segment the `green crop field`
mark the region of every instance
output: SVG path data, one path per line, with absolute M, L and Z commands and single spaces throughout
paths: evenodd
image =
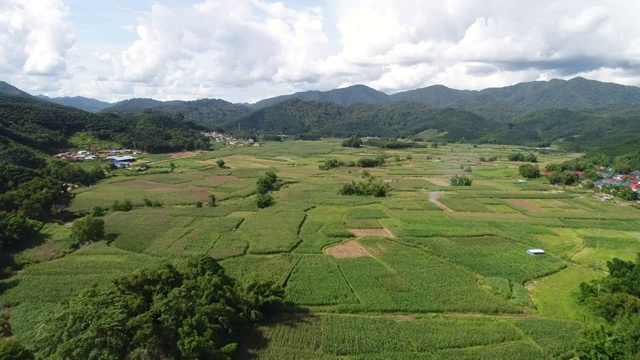
M 29 337 L 40 315 L 86 286 L 100 286 L 142 267 L 163 263 L 181 263 L 194 256 L 209 254 L 240 282 L 255 278 L 269 280 L 284 287 L 286 299 L 294 304 L 293 310 L 247 333 L 236 356 L 241 359 L 521 359 L 568 358 L 580 334 L 587 311 L 577 298 L 580 283 L 605 275 L 606 262 L 616 257 L 631 261 L 640 249 L 640 209 L 597 200 L 584 188 L 549 186 L 543 178 L 520 183 L 517 166 L 506 161 L 506 156 L 518 150 L 509 146 L 452 144 L 435 148 L 425 147 L 391 151 L 365 146 L 359 149 L 342 147 L 339 138 L 319 141 L 266 142 L 260 146 L 224 148 L 177 159 L 162 154 L 147 157 L 157 169 L 175 165 L 174 171 L 140 175 L 133 171 L 116 171 L 99 184 L 77 190 L 69 211 L 81 214 L 93 211 L 95 207 L 110 208 L 114 201 L 131 200 L 134 209 L 127 211 L 105 211 L 106 240 L 69 250 L 69 224 L 48 224 L 31 246 L 15 256 L 26 267 L 10 279 L 0 280 L 0 306 L 10 311 L 12 331 L 18 339 Z M 365 181 L 368 175 L 389 184 L 392 190 L 384 197 L 348 196 L 337 194 L 344 183 Z M 285 185 L 273 194 L 274 204 L 263 209 L 256 206 L 256 180 L 267 171 L 274 171 Z M 318 166 L 331 158 L 347 162 L 384 154 L 388 158 L 382 167 L 364 169 L 347 166 L 321 171 Z M 542 164 L 575 158 L 580 155 L 554 152 L 538 155 Z M 452 175 L 470 176 L 474 181 L 471 187 L 458 187 L 448 184 Z M 545 256 L 529 256 L 525 251 L 530 248 L 543 248 Z M 478 156 L 499 158 L 493 162 L 478 162 Z M 215 163 L 219 158 L 226 162 L 222 170 Z M 216 196 L 216 206 L 210 205 L 210 194 Z

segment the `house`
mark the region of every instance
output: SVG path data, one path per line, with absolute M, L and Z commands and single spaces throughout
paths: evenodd
M 130 168 L 131 166 L 131 164 L 127 162 L 123 162 L 117 161 L 113 163 L 113 165 L 120 169 L 123 168 Z
M 108 156 L 105 158 L 109 161 L 114 162 L 135 162 L 136 160 L 136 158 L 131 156 Z
M 526 252 L 527 254 L 532 255 L 544 255 L 545 253 L 545 251 L 541 249 L 527 249 Z

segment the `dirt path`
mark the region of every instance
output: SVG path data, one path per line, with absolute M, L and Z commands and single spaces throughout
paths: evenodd
M 444 211 L 447 212 L 453 212 L 453 210 L 452 210 L 445 205 L 438 201 L 439 197 L 443 196 L 443 192 L 435 191 L 433 191 L 429 193 L 429 201 L 433 203 Z

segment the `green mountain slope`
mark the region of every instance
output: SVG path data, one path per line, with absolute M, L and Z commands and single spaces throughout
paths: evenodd
M 193 101 L 171 101 L 163 102 L 151 99 L 130 99 L 115 104 L 107 108 L 103 109 L 102 113 L 112 113 L 122 116 L 126 115 L 156 112 L 164 112 L 176 115 L 181 114 L 185 118 L 198 124 L 210 127 L 215 127 L 222 123 L 235 119 L 244 114 L 249 112 L 250 110 L 247 106 L 239 104 L 235 104 L 219 99 L 204 99 Z
M 3 81 L 0 81 L 0 93 L 17 96 L 22 97 L 31 97 L 33 96 Z
M 107 102 L 100 101 L 95 99 L 78 96 L 74 97 L 60 97 L 50 98 L 46 96 L 40 96 L 38 97 L 57 104 L 73 107 L 82 110 L 96 113 L 108 107 L 112 106 L 112 104 Z
M 363 85 L 355 85 L 346 88 L 336 89 L 324 92 L 320 91 L 312 91 L 300 92 L 289 95 L 280 96 L 259 101 L 251 107 L 255 109 L 259 109 L 277 104 L 286 100 L 292 99 L 296 99 L 308 101 L 319 101 L 328 102 L 340 105 L 347 106 L 361 103 L 365 104 L 380 105 L 389 104 L 391 100 L 390 96 L 386 94 Z
M 251 130 L 267 133 L 287 134 L 291 135 L 309 133 L 323 136 L 346 137 L 353 135 L 390 137 L 409 136 L 428 129 L 446 132 L 446 137 L 449 141 L 478 140 L 491 132 L 507 127 L 508 125 L 485 119 L 469 112 L 452 109 L 436 109 L 424 104 L 399 102 L 386 105 L 372 105 L 360 104 L 345 106 L 327 102 L 313 101 L 305 101 L 298 99 L 289 99 L 281 103 L 249 113 L 224 126 L 229 130 L 234 129 L 239 123 L 242 129 Z
M 640 88 L 590 80 L 578 77 L 567 81 L 559 80 L 528 82 L 500 88 L 493 88 L 476 91 L 457 90 L 436 86 L 399 93 L 391 96 L 393 101 L 411 101 L 434 105 L 439 107 L 446 106 L 474 112 L 485 117 L 501 121 L 510 121 L 531 112 L 548 109 L 590 110 L 609 107 L 633 107 L 637 109 L 640 104 Z

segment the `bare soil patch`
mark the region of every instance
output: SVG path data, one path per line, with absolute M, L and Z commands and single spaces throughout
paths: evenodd
M 440 178 L 431 177 L 427 177 L 426 180 L 438 186 L 450 186 L 450 182 L 447 180 Z
M 171 153 L 167 154 L 169 155 L 171 159 L 178 159 L 191 157 L 196 155 L 200 152 L 190 151 L 184 151 L 186 152 L 181 152 Z
M 395 237 L 392 232 L 388 229 L 347 229 L 356 237 L 380 237 L 393 238 Z
M 510 204 L 530 212 L 541 212 L 544 211 L 540 208 L 536 206 L 521 199 L 506 199 L 505 201 Z
M 354 241 L 349 241 L 344 243 L 343 243 L 330 247 L 325 250 L 327 255 L 331 256 L 334 258 L 351 258 L 366 257 L 370 257 L 370 255 L 361 245 Z

